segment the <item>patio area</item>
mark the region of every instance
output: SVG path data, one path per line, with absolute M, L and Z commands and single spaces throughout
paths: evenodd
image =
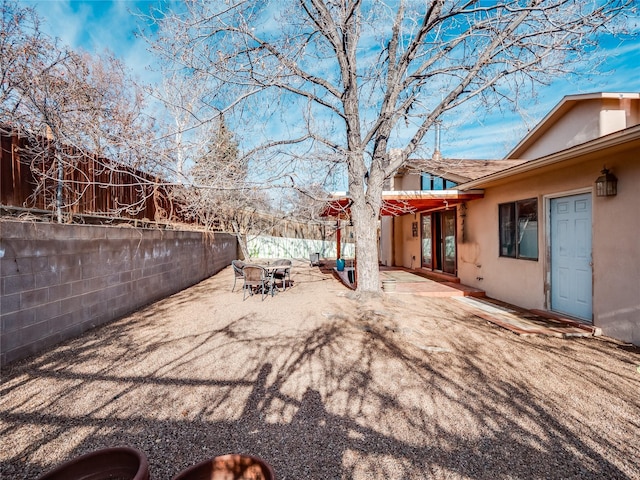
M 483 309 L 452 298 L 404 294 L 386 295 L 363 302 L 328 272 L 303 262 L 294 262 L 289 289 L 263 301 L 255 296 L 243 301 L 242 291 L 231 292 L 234 277 L 231 267 L 190 288 L 106 326 L 2 370 L 0 473 L 1 478 L 34 478 L 66 460 L 98 448 L 131 445 L 148 455 L 152 480 L 167 480 L 203 459 L 234 452 L 255 455 L 270 463 L 278 479 L 342 479 L 501 478 L 640 478 L 640 395 L 640 353 L 638 348 L 603 337 L 567 337 L 517 335 L 477 313 Z

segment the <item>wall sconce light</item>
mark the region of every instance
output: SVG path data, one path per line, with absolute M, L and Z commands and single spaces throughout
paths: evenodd
M 601 171 L 602 175 L 596 179 L 596 195 L 600 197 L 611 196 L 615 196 L 617 193 L 617 178 L 613 174 L 612 175 L 606 167 Z

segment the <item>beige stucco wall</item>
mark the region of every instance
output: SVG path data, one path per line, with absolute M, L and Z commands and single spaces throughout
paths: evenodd
M 519 159 L 531 159 L 540 158 L 551 153 L 557 152 L 602 136 L 636 125 L 640 122 L 640 102 L 636 99 L 599 98 L 579 102 L 555 123 L 548 126 L 548 130 L 528 149 L 519 155 Z
M 379 246 L 379 259 L 381 264 L 387 266 L 393 266 L 393 240 L 392 236 L 393 228 L 393 217 L 388 216 L 381 217 L 381 222 Z
M 408 214 L 402 216 L 394 217 L 394 247 L 395 253 L 392 266 L 400 266 L 408 268 L 418 268 L 421 262 L 420 245 L 420 237 L 412 237 L 412 223 L 421 221 L 419 215 Z
M 611 198 L 594 198 L 594 232 L 593 241 L 594 263 L 594 309 L 595 323 L 607 335 L 640 345 L 640 196 L 640 154 L 637 150 L 607 163 L 618 178 L 618 196 Z
M 406 191 L 421 190 L 421 174 L 412 173 L 402 176 L 398 176 L 394 177 L 393 190 L 398 191 Z
M 488 296 L 528 308 L 545 309 L 549 307 L 546 280 L 548 275 L 547 236 L 548 202 L 551 197 L 580 192 L 591 191 L 604 163 L 619 179 L 617 197 L 606 198 L 592 196 L 593 301 L 594 325 L 600 327 L 605 335 L 640 345 L 640 201 L 638 195 L 640 188 L 640 157 L 636 149 L 603 156 L 597 156 L 577 162 L 549 167 L 515 177 L 499 185 L 486 187 L 484 199 L 469 202 L 463 228 L 462 219 L 458 219 L 459 233 L 464 227 L 464 235 L 459 235 L 458 256 L 458 274 L 462 283 L 484 289 Z M 498 204 L 533 197 L 539 198 L 539 261 L 532 261 L 499 257 Z

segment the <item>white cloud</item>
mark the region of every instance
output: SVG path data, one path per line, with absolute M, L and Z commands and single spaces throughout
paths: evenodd
M 107 50 L 111 51 L 126 64 L 137 77 L 149 82 L 156 77 L 149 72 L 151 57 L 147 52 L 145 42 L 134 34 L 138 29 L 140 19 L 134 13 L 140 10 L 145 11 L 150 2 L 137 2 L 124 0 L 104 1 L 80 1 L 60 0 L 56 1 L 22 0 L 26 4 L 33 6 L 44 21 L 43 30 L 50 35 L 59 39 L 65 45 L 77 50 L 82 49 L 90 53 L 100 54 Z

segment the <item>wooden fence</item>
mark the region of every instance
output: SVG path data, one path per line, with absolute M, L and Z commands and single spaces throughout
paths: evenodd
M 198 221 L 183 214 L 183 204 L 174 197 L 174 187 L 149 174 L 104 158 L 81 152 L 65 146 L 62 155 L 66 160 L 60 163 L 64 166 L 59 172 L 55 153 L 48 139 L 41 137 L 36 138 L 21 136 L 0 125 L 1 160 L 0 165 L 0 207 L 3 212 L 26 212 L 36 215 L 56 218 L 59 204 L 65 223 L 105 223 L 125 221 L 139 225 L 149 223 L 164 225 L 187 224 L 198 229 Z M 269 212 L 243 211 L 236 217 L 243 223 L 242 230 L 254 232 L 252 236 L 266 235 L 290 238 L 323 240 L 332 236 L 335 229 L 333 222 L 306 222 L 288 218 L 284 215 L 276 216 Z M 218 219 L 208 228 L 217 231 L 233 231 L 225 222 Z M 60 191 L 61 201 L 56 197 Z
M 1 156 L 0 169 L 0 202 L 3 207 L 10 207 L 55 213 L 59 207 L 69 222 L 76 215 L 127 219 L 168 220 L 180 220 L 171 197 L 171 189 L 158 178 L 136 169 L 65 146 L 61 156 L 68 160 L 59 163 L 47 138 L 27 138 L 16 133 L 4 133 L 6 129 L 0 129 Z

